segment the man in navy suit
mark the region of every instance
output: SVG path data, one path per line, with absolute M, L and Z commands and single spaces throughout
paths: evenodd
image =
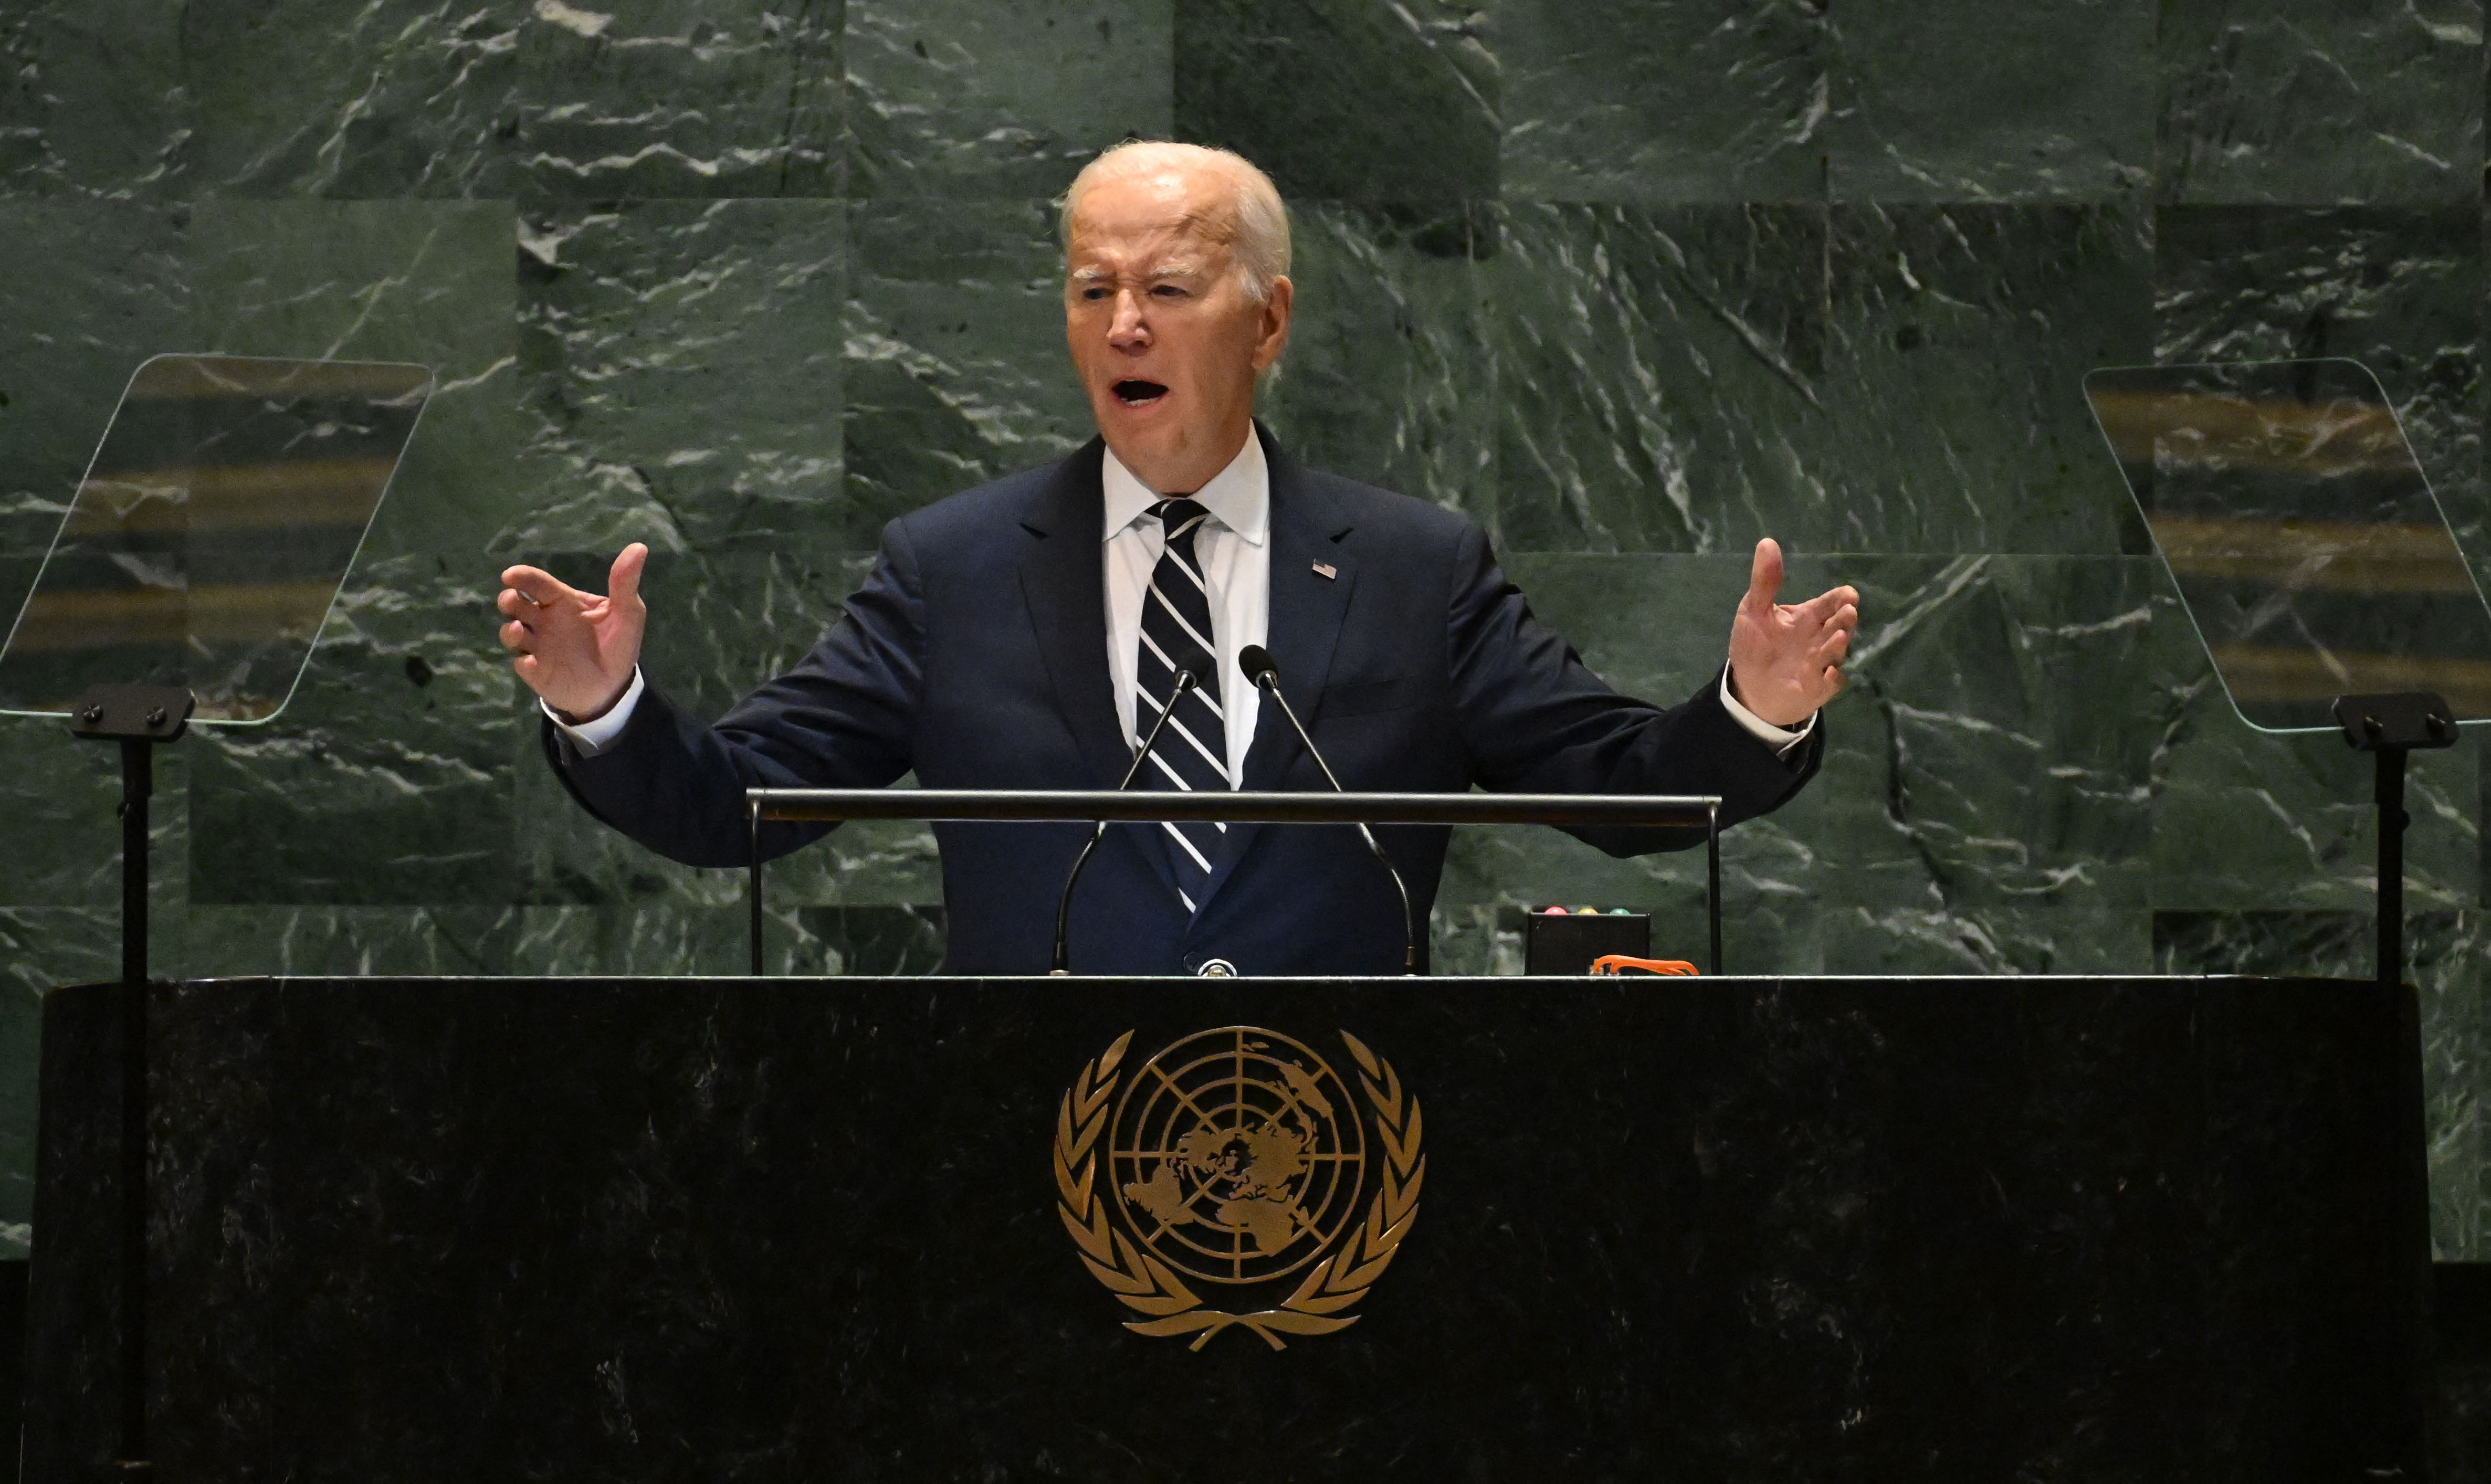
M 803 661 L 708 726 L 679 712 L 640 672 L 642 545 L 622 552 L 601 597 L 524 566 L 504 572 L 502 639 L 546 712 L 546 752 L 569 789 L 598 817 L 669 858 L 704 866 L 747 863 L 746 787 L 881 787 L 913 771 L 925 788 L 1114 788 L 1162 711 L 1168 723 L 1136 787 L 1322 790 L 1322 771 L 1237 665 L 1240 651 L 1266 646 L 1285 695 L 1349 790 L 1718 794 L 1725 824 L 1773 810 L 1813 775 L 1824 747 L 1818 710 L 1839 687 L 1859 597 L 1846 586 L 1797 606 L 1778 605 L 1779 549 L 1761 540 L 1721 672 L 1669 710 L 1615 694 L 1533 616 L 1474 523 L 1433 506 L 1298 465 L 1252 418 L 1256 379 L 1282 352 L 1292 308 L 1286 213 L 1267 178 L 1234 154 L 1155 142 L 1112 150 L 1085 170 L 1065 198 L 1067 339 L 1101 435 L 1068 458 L 942 500 L 888 525 L 876 567 L 839 623 Z M 1392 885 L 1345 827 L 1113 827 L 1085 874 L 1070 916 L 1070 963 L 1080 973 L 1391 974 L 1402 968 L 1403 917 Z M 1042 974 L 1050 961 L 1057 889 L 1089 826 L 950 823 L 938 826 L 953 974 Z M 1407 826 L 1378 830 L 1425 921 L 1451 831 Z M 1681 847 L 1702 838 L 1645 829 L 1575 830 L 1615 855 Z M 768 856 L 806 844 L 820 829 L 781 825 L 763 835 Z

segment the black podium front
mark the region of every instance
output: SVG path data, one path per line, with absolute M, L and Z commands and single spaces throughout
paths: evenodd
M 1862 1479 L 2348 1479 L 2418 1470 L 2427 1255 L 2418 1056 L 2412 997 L 2351 981 L 2214 979 L 1171 980 L 462 980 L 361 978 L 166 984 L 152 1000 L 149 1362 L 152 1452 L 163 1480 Z M 46 1004 L 25 1476 L 83 1478 L 112 1452 L 116 1421 L 118 1028 L 112 988 L 61 989 Z

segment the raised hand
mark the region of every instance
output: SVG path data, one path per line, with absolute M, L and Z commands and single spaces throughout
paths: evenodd
M 1798 606 L 1780 605 L 1775 600 L 1784 576 L 1783 557 L 1777 543 L 1768 537 L 1755 547 L 1750 587 L 1737 607 L 1729 644 L 1730 686 L 1741 704 L 1762 720 L 1779 727 L 1796 727 L 1844 687 L 1841 667 L 1859 622 L 1859 594 L 1850 586 L 1837 587 Z
M 612 708 L 630 686 L 645 630 L 646 609 L 636 591 L 649 549 L 638 541 L 626 546 L 612 564 L 607 596 L 574 590 L 538 567 L 518 565 L 504 570 L 496 608 L 509 621 L 500 626 L 499 641 L 516 655 L 513 669 L 545 703 L 574 721 L 591 721 Z

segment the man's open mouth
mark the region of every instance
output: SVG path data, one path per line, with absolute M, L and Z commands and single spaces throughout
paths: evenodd
M 1112 390 L 1118 398 L 1128 406 L 1142 406 L 1154 401 L 1166 394 L 1167 389 L 1164 385 L 1152 381 L 1136 379 L 1123 379 L 1113 384 Z

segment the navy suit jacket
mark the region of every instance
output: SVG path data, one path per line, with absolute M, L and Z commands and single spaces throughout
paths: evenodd
M 610 749 L 579 757 L 547 723 L 544 743 L 568 788 L 598 817 L 666 857 L 694 865 L 744 866 L 749 853 L 741 793 L 748 786 L 881 787 L 913 771 L 924 788 L 1114 788 L 1128 765 L 1106 658 L 1100 442 L 1067 458 L 954 496 L 889 523 L 875 567 L 838 624 L 793 670 L 755 690 L 712 727 L 685 715 L 653 684 Z M 1532 614 L 1473 522 L 1440 508 L 1296 464 L 1260 428 L 1271 467 L 1269 648 L 1287 696 L 1348 790 L 1719 794 L 1724 824 L 1771 811 L 1812 776 L 1822 753 L 1824 724 L 1786 758 L 1743 729 L 1718 703 L 1717 669 L 1692 698 L 1666 710 L 1614 693 Z M 1085 872 L 1071 908 L 1070 951 L 1076 974 L 1185 974 L 1218 956 L 1247 975 L 1396 974 L 1402 961 L 1399 902 L 1349 827 L 1231 825 L 1198 913 L 1185 911 L 1157 827 L 1114 825 Z M 948 973 L 1043 974 L 1049 966 L 1058 888 L 1090 826 L 962 823 L 937 826 L 948 913 Z M 1265 704 L 1244 771 L 1245 789 L 1322 791 L 1328 786 L 1275 707 Z M 1375 831 L 1406 880 L 1422 925 L 1435 893 L 1451 830 L 1401 826 Z M 1572 832 L 1620 856 L 1701 843 L 1701 832 L 1590 828 Z M 764 856 L 792 850 L 823 832 L 821 826 L 767 826 Z

